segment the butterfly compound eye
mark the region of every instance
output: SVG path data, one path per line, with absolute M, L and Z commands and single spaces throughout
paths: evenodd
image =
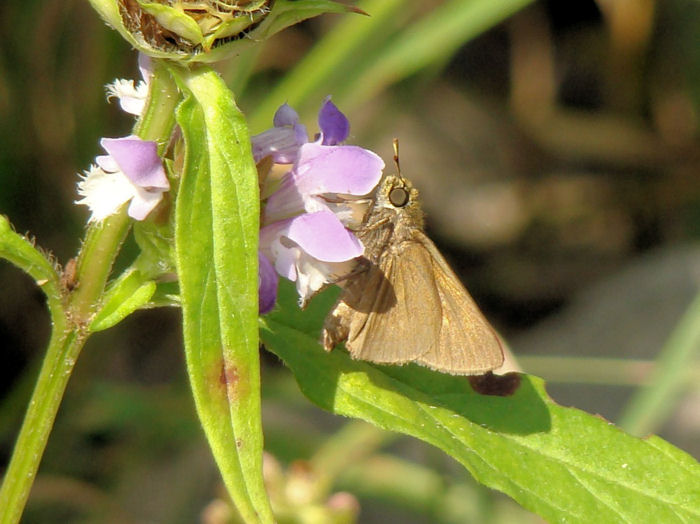
M 407 190 L 401 187 L 398 187 L 391 190 L 389 194 L 389 200 L 392 205 L 396 207 L 401 207 L 405 206 L 408 202 L 409 198 L 409 194 Z

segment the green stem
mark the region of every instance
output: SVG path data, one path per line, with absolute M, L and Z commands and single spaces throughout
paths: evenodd
M 101 297 L 118 251 L 129 230 L 130 220 L 124 207 L 121 211 L 98 224 L 91 225 L 88 229 L 81 251 L 78 257 L 77 278 L 78 286 L 71 296 L 69 307 L 70 312 L 74 316 L 73 321 L 79 324 L 88 321 Z
M 0 524 L 13 524 L 19 522 L 38 468 L 40 460 L 75 362 L 84 342 L 84 338 L 73 332 L 67 335 L 63 332 L 54 332 L 34 391 L 9 465 L 0 492 Z
M 645 435 L 655 430 L 671 414 L 674 401 L 684 388 L 693 383 L 691 379 L 693 368 L 693 364 L 700 349 L 700 294 L 698 294 L 688 308 L 660 352 L 652 378 L 649 384 L 637 391 L 628 404 L 619 422 L 622 428 L 634 435 Z
M 574 383 L 625 386 L 637 386 L 647 383 L 654 370 L 656 363 L 651 360 L 634 359 L 557 356 L 547 356 L 529 355 L 518 357 L 518 362 L 526 372 L 543 378 L 549 383 L 560 383 L 569 384 Z
M 76 361 L 89 335 L 88 329 L 90 318 L 98 308 L 115 259 L 128 232 L 131 222 L 124 207 L 120 212 L 102 222 L 89 227 L 78 257 L 76 288 L 68 298 L 67 313 L 60 307 L 50 307 L 53 324 L 52 337 L 9 464 L 0 489 L 0 524 L 16 524 L 20 519 L 34 480 L 59 407 Z M 159 141 L 162 150 L 171 134 L 174 124 L 174 108 L 178 100 L 174 85 L 164 69 L 157 67 L 151 82 L 151 91 L 147 108 L 135 129 L 137 134 L 145 139 Z

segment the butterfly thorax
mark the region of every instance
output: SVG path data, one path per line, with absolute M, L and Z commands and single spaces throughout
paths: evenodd
M 393 250 L 400 250 L 403 242 L 413 239 L 415 229 L 423 231 L 424 215 L 420 206 L 418 190 L 405 178 L 391 175 L 385 177 L 377 187 L 373 201 L 365 216 L 363 224 L 357 234 L 365 247 L 364 257 L 375 263 L 384 255 L 388 254 Z

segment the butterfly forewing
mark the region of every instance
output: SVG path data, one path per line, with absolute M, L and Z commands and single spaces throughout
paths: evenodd
M 432 345 L 429 350 L 419 358 L 417 362 L 437 370 L 457 374 L 479 374 L 500 367 L 503 362 L 503 353 L 499 339 L 462 284 L 429 238 L 422 234 L 418 237 L 421 248 L 430 253 L 434 279 L 434 285 L 439 297 L 439 305 L 441 312 L 441 320 L 437 343 Z
M 425 264 L 430 264 L 428 252 L 411 248 L 412 242 L 404 242 L 395 253 L 386 253 L 374 271 L 381 273 L 381 284 L 379 288 L 370 287 L 374 279 L 370 279 L 364 293 L 370 295 L 376 293 L 379 298 L 377 302 L 383 306 L 370 311 L 357 337 L 353 338 L 352 326 L 346 345 L 351 355 L 357 358 L 383 363 L 402 364 L 420 359 L 438 339 L 440 322 L 440 298 L 432 282 L 431 275 L 423 270 Z

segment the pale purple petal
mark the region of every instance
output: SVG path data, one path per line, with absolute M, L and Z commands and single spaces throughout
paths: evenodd
M 321 211 L 316 213 L 304 214 L 293 218 L 289 222 L 285 235 L 301 247 L 306 253 L 319 260 L 327 262 L 339 262 L 351 259 L 362 255 L 363 247 L 357 237 L 344 227 L 337 217 L 329 211 Z
M 349 134 L 350 124 L 348 120 L 345 116 L 331 101 L 329 95 L 325 100 L 319 112 L 319 116 L 318 121 L 322 136 L 322 144 L 332 146 L 341 143 L 346 140 Z
M 276 222 L 262 228 L 260 232 L 260 250 L 273 261 L 275 269 L 281 276 L 295 282 L 302 305 L 324 286 L 349 273 L 356 262 L 355 258 L 363 253 L 362 245 L 356 237 L 344 227 L 332 213 L 325 211 L 317 213 L 301 215 L 287 220 Z
M 270 224 L 274 222 L 287 219 L 304 212 L 305 208 L 305 199 L 299 192 L 294 178 L 290 173 L 286 173 L 282 178 L 276 191 L 270 195 L 265 205 L 263 219 L 264 224 Z
M 291 281 L 295 281 L 297 277 L 296 268 L 297 252 L 301 250 L 298 246 L 289 247 L 282 244 L 282 238 L 279 233 L 284 224 L 280 223 L 262 228 L 260 232 L 260 251 L 274 263 L 274 268 L 279 275 Z M 287 244 L 291 243 L 287 240 Z
M 349 274 L 355 266 L 356 262 L 355 259 L 341 262 L 322 262 L 299 250 L 296 264 L 297 270 L 296 288 L 299 295 L 299 303 L 301 307 L 304 307 L 308 300 L 313 297 L 316 293 L 326 285 L 337 282 L 341 278 Z
M 308 142 L 308 134 L 305 126 L 299 123 L 293 126 L 294 131 L 297 144 L 300 146 Z
M 327 262 L 338 262 L 352 259 L 363 254 L 363 246 L 353 233 L 346 229 L 335 215 L 329 211 L 319 211 L 321 212 L 302 214 L 289 219 L 275 222 L 262 228 L 260 232 L 260 242 L 261 250 L 273 260 L 277 261 L 282 250 L 289 249 L 296 245 L 316 259 Z M 279 273 L 288 279 L 292 273 L 288 266 L 292 261 L 286 260 L 279 266 L 275 265 Z
M 292 126 L 299 123 L 299 117 L 295 110 L 290 106 L 286 103 L 285 103 L 279 107 L 275 114 L 273 118 L 273 124 L 275 127 Z
M 346 145 L 342 146 L 325 146 L 315 143 L 307 143 L 300 148 L 299 157 L 294 168 L 294 174 L 299 193 L 303 195 L 319 195 L 327 193 L 334 193 L 356 195 L 365 195 L 372 191 L 381 178 L 384 165 L 383 160 L 373 152 L 357 146 Z
M 285 102 L 276 112 L 273 118 L 274 127 L 252 137 L 252 147 L 254 159 L 258 162 L 267 156 L 272 156 L 275 163 L 282 164 L 289 164 L 294 163 L 300 146 L 309 141 L 305 126 L 299 123 L 298 114 Z
M 153 73 L 152 61 L 150 57 L 143 53 L 139 52 L 138 57 L 138 65 L 142 79 L 147 84 L 149 84 L 151 77 Z
M 278 280 L 278 276 L 269 259 L 259 251 L 258 253 L 259 265 L 259 314 L 265 314 L 272 310 L 275 304 L 277 296 Z
M 134 185 L 136 195 L 132 199 L 127 212 L 128 215 L 136 220 L 144 220 L 157 205 L 161 200 L 163 195 L 161 191 L 149 191 Z
M 103 170 L 108 173 L 114 173 L 120 171 L 119 167 L 115 160 L 109 155 L 100 155 L 95 158 L 96 164 Z
M 291 281 L 297 281 L 297 275 L 296 265 L 301 249 L 298 247 L 284 247 L 279 241 L 277 245 L 273 245 L 273 248 L 277 247 L 277 249 L 272 249 L 275 256 L 275 270 L 283 277 Z
M 115 139 L 103 138 L 100 142 L 102 146 L 112 157 L 126 177 L 134 184 L 140 187 L 147 187 L 163 189 L 169 189 L 169 184 L 160 158 L 157 153 L 157 144 L 152 141 L 146 141 L 134 136 Z
M 289 220 L 283 220 L 272 223 L 261 228 L 259 237 L 260 251 L 273 262 L 276 270 L 280 275 L 290 280 L 296 280 L 296 273 L 294 267 L 294 257 L 289 252 L 289 245 L 282 245 L 282 235 L 287 231 Z M 291 243 L 287 240 L 287 244 Z
M 272 155 L 274 163 L 283 164 L 290 164 L 294 162 L 298 154 L 300 145 L 306 142 L 304 137 L 300 142 L 298 130 L 296 128 L 286 127 L 276 127 L 254 136 L 251 138 L 253 155 L 256 163 L 263 159 L 264 157 Z M 305 129 L 303 133 L 305 136 Z

